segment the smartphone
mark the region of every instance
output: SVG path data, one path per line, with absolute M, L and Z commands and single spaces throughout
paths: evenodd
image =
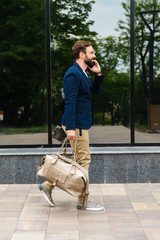
M 94 61 L 90 61 L 86 64 L 91 68 L 95 65 L 95 62 Z

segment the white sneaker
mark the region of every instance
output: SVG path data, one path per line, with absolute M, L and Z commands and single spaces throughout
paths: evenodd
M 104 210 L 104 207 L 101 205 L 94 203 L 90 201 L 88 201 L 87 204 L 86 210 L 93 211 L 100 211 Z M 80 203 L 77 204 L 77 209 L 80 210 L 82 210 L 82 204 Z

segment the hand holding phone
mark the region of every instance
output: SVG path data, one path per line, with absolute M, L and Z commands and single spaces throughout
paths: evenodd
M 89 68 L 91 68 L 95 65 L 95 61 L 88 61 L 87 64 Z
M 93 62 L 90 62 L 90 68 L 93 68 L 94 64 L 95 66 L 95 61 L 91 61 Z
M 99 61 L 94 60 L 94 61 L 89 62 L 91 63 L 89 67 L 89 64 L 88 66 L 92 72 L 99 73 L 101 72 L 101 68 L 98 62 Z

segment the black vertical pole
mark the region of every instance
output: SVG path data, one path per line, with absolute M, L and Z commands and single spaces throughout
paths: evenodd
M 134 121 L 134 0 L 130 0 L 130 122 L 131 144 L 134 145 L 135 141 Z
M 50 41 L 50 0 L 46 0 L 46 59 L 46 68 L 47 86 L 47 92 L 48 110 L 48 143 L 50 147 L 52 144 L 52 102 L 51 85 L 51 58 Z
M 154 104 L 154 88 L 153 73 L 154 75 L 153 70 L 153 59 L 154 43 L 154 30 L 151 30 L 150 35 L 150 50 L 149 65 L 149 72 L 150 78 L 149 76 L 150 84 L 150 104 Z

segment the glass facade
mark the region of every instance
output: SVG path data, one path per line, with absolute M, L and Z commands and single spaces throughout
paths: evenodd
M 18 27 L 12 24 L 9 29 L 14 32 L 12 41 L 17 49 L 7 54 L 5 47 L 3 50 L 6 55 L 1 66 L 0 95 L 0 147 L 18 147 L 55 146 L 60 143 L 52 137 L 52 132 L 55 126 L 60 124 L 63 111 L 63 101 L 61 97 L 61 90 L 63 86 L 63 77 L 66 70 L 71 64 L 73 59 L 67 62 L 65 47 L 56 45 L 59 40 L 54 39 L 50 21 L 53 17 L 52 12 L 50 17 L 50 10 L 53 6 L 49 4 L 50 1 L 46 0 L 44 5 L 44 1 L 40 1 L 39 5 L 33 6 L 42 8 L 42 19 L 38 22 L 39 29 L 32 29 L 39 32 L 29 37 L 28 32 L 29 25 L 19 33 L 17 31 Z M 141 16 L 137 19 L 134 0 L 130 1 L 129 19 L 128 17 L 130 30 L 123 28 L 125 21 L 119 22 L 119 34 L 123 30 L 127 35 L 126 39 L 119 38 L 119 36 L 108 36 L 98 40 L 98 44 L 95 44 L 95 53 L 105 75 L 102 92 L 99 96 L 93 96 L 93 110 L 94 124 L 89 131 L 90 135 L 90 144 L 93 146 L 107 146 L 111 145 L 115 146 L 134 145 L 160 145 L 160 98 L 159 100 L 160 80 L 158 66 L 159 55 L 155 57 L 155 64 L 152 85 L 150 79 L 150 52 L 148 51 L 145 57 L 147 62 L 144 67 L 137 50 L 137 44 L 142 40 L 142 36 L 138 33 L 137 24 Z M 17 17 L 28 17 L 25 11 L 26 6 L 20 6 L 21 11 L 17 13 Z M 149 41 L 149 31 L 147 30 L 144 48 L 148 46 L 146 41 Z M 14 42 L 14 34 L 19 34 L 20 42 Z M 58 65 L 62 62 L 59 52 L 64 54 L 63 60 L 66 66 Z M 155 52 L 158 51 L 157 38 L 155 40 Z M 117 14 L 112 5 L 112 15 Z M 125 42 L 127 47 L 120 51 Z M 105 26 L 109 28 L 110 23 L 108 21 Z M 1 45 L 5 44 L 1 37 Z M 36 15 L 32 20 L 37 21 L 37 20 Z M 151 102 L 152 94 L 155 100 Z M 149 24 L 153 20 L 149 18 Z M 43 25 L 46 20 L 46 27 Z M 96 0 L 96 4 L 101 4 Z M 121 16 L 125 13 L 121 11 Z M 154 36 L 158 36 L 157 31 Z M 10 40 L 6 37 L 6 42 Z M 145 30 L 146 25 L 142 26 Z

